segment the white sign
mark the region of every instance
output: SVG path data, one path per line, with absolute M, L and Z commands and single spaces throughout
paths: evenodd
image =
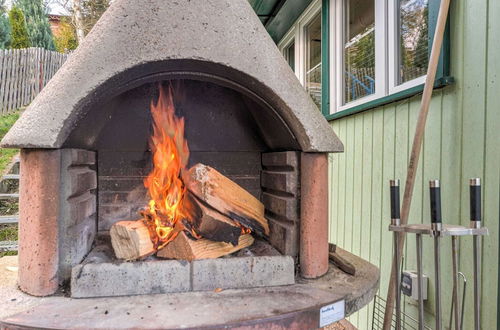
M 346 301 L 342 300 L 332 304 L 325 306 L 320 309 L 320 327 L 324 327 L 341 320 L 345 318 L 345 302 Z

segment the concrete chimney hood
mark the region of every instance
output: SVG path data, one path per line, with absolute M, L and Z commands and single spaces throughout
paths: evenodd
M 61 148 L 76 125 L 95 105 L 146 82 L 162 76 L 173 76 L 213 81 L 237 90 L 264 104 L 278 115 L 293 134 L 302 152 L 342 152 L 343 146 L 309 96 L 300 84 L 246 0 L 185 0 L 173 1 L 151 0 L 116 0 L 79 47 L 40 94 L 26 110 L 16 124 L 1 142 L 1 147 L 32 148 Z

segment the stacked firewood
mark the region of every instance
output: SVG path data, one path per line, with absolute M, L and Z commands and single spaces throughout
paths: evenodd
M 211 167 L 201 164 L 192 167 L 187 174 L 186 183 L 188 191 L 187 197 L 195 209 L 195 220 L 189 223 L 190 228 L 180 231 L 174 239 L 166 245 L 158 250 L 155 246 L 145 219 L 134 221 L 121 221 L 114 224 L 110 231 L 112 244 L 117 258 L 127 260 L 136 260 L 155 254 L 162 258 L 189 260 L 215 258 L 238 251 L 253 244 L 254 240 L 251 233 L 261 236 L 269 236 L 269 226 L 264 214 L 264 205 L 257 199 L 240 186 Z

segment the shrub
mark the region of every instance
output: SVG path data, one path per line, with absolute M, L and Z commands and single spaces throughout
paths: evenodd
M 30 47 L 29 37 L 27 32 L 25 19 L 22 11 L 18 7 L 14 6 L 9 13 L 9 20 L 11 28 L 11 48 L 17 49 Z
M 76 36 L 76 32 L 74 28 L 64 17 L 61 21 L 58 35 L 54 38 L 56 50 L 60 52 L 67 52 L 75 49 L 78 45 L 77 37 Z
M 9 47 L 10 43 L 10 25 L 8 17 L 6 14 L 5 4 L 5 0 L 0 0 L 0 49 L 5 49 Z
M 47 10 L 42 0 L 16 0 L 15 3 L 22 11 L 25 17 L 28 34 L 31 46 L 44 48 L 50 50 L 55 50 L 54 42 L 47 15 Z

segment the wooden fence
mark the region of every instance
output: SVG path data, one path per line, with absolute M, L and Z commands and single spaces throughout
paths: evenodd
M 69 55 L 47 50 L 40 48 L 28 48 L 24 49 L 0 50 L 0 110 L 1 114 L 7 114 L 21 107 L 29 104 L 38 94 L 67 59 Z

